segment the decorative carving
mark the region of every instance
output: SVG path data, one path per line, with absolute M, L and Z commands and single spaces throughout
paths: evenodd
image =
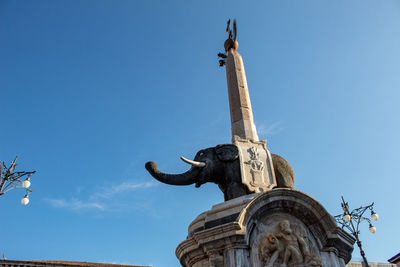
M 246 185 L 250 192 L 254 192 L 258 193 L 267 191 L 272 189 L 277 185 L 277 181 L 275 177 L 274 169 L 272 160 L 269 152 L 266 146 L 265 141 L 253 141 L 236 137 L 234 140 L 234 144 L 238 147 L 242 180 L 242 183 Z
M 283 220 L 278 223 L 275 231 L 271 231 L 267 233 L 260 243 L 259 250 L 259 259 L 265 267 L 273 267 L 277 266 L 281 267 L 294 266 L 322 266 L 319 256 L 310 252 L 310 247 L 307 241 L 306 233 L 295 233 L 288 220 Z
M 250 166 L 250 172 L 253 178 L 250 184 L 255 187 L 259 187 L 263 186 L 263 184 L 259 182 L 263 180 L 263 176 L 264 164 L 260 159 L 259 153 L 257 148 L 256 147 L 252 147 L 247 150 L 251 159 L 246 162 L 243 163 L 251 165 Z

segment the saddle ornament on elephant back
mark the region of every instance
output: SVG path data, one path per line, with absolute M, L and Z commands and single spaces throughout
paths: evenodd
M 145 167 L 154 178 L 164 183 L 174 185 L 189 185 L 194 184 L 198 187 L 207 182 L 212 182 L 216 183 L 224 194 L 225 201 L 239 197 L 248 194 L 255 193 L 254 189 L 242 182 L 242 178 L 238 147 L 233 144 L 222 144 L 215 147 L 208 148 L 198 151 L 193 161 L 182 157 L 180 158 L 188 164 L 192 165 L 190 169 L 184 173 L 178 174 L 169 174 L 158 171 L 156 163 L 152 162 L 147 162 Z M 294 173 L 292 168 L 288 162 L 277 154 L 271 154 L 272 163 L 276 181 L 276 188 L 294 188 Z

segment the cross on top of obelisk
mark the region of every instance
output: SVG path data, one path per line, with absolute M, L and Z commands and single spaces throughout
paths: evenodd
M 225 52 L 227 52 L 231 49 L 237 50 L 237 49 L 239 45 L 237 41 L 237 27 L 236 20 L 233 21 L 233 32 L 230 28 L 230 24 L 231 20 L 229 19 L 227 23 L 227 26 L 226 31 L 228 34 L 228 38 L 225 42 L 224 44 Z

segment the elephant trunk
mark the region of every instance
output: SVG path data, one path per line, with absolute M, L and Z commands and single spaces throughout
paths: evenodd
M 162 172 L 157 169 L 157 166 L 155 162 L 146 162 L 145 167 L 154 178 L 161 182 L 172 185 L 189 185 L 195 183 L 198 172 L 200 168 L 193 167 L 184 173 L 180 174 L 167 174 Z

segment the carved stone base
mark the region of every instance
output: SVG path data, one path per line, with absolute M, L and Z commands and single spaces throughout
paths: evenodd
M 333 217 L 315 200 L 309 196 L 299 191 L 288 189 L 274 189 L 265 193 L 248 195 L 215 205 L 212 209 L 199 215 L 191 224 L 188 231 L 188 238 L 176 247 L 176 255 L 183 266 L 204 267 L 208 266 L 221 267 L 241 266 L 246 267 L 283 267 L 290 266 L 301 267 L 310 266 L 343 267 L 350 261 L 354 240 L 351 236 L 338 227 Z

